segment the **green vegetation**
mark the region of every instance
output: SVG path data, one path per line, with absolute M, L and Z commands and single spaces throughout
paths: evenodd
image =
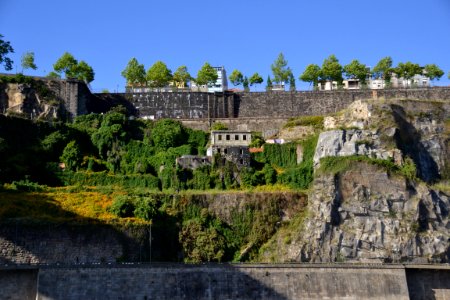
M 161 88 L 166 86 L 171 81 L 173 76 L 171 71 L 167 66 L 166 64 L 161 61 L 157 61 L 148 69 L 147 73 L 146 78 L 150 86 L 150 87 L 157 88 Z
M 284 57 L 283 53 L 280 53 L 277 58 L 271 66 L 271 69 L 274 77 L 274 81 L 279 84 L 282 84 L 288 81 L 289 77 L 292 73 L 291 69 L 287 66 L 288 62 L 287 61 Z
M 237 86 L 243 83 L 243 74 L 238 70 L 236 69 L 230 74 L 229 78 L 230 82 L 235 86 Z
M 196 83 L 200 86 L 203 85 L 212 84 L 217 80 L 218 76 L 218 75 L 215 69 L 207 62 L 206 62 L 198 72 L 197 74 L 197 78 L 195 79 Z
M 6 56 L 10 54 L 10 53 L 14 53 L 14 50 L 11 45 L 9 41 L 4 41 L 3 39 L 3 35 L 0 34 L 0 65 L 3 65 L 6 71 L 12 70 L 13 66 L 13 61 L 8 57 Z
M 400 166 L 396 165 L 392 160 L 386 160 L 370 158 L 366 156 L 346 156 L 344 157 L 325 157 L 320 160 L 320 167 L 317 171 L 318 174 L 328 173 L 329 174 L 335 174 L 343 172 L 352 167 L 353 162 L 364 162 L 375 165 L 379 166 L 386 170 L 390 173 L 402 175 L 408 179 L 412 180 L 416 180 L 417 171 L 414 163 L 412 159 L 408 157 L 406 158 L 404 163 Z
M 288 128 L 298 126 L 310 126 L 314 128 L 315 129 L 319 130 L 323 129 L 323 125 L 324 117 L 322 116 L 301 116 L 303 117 L 290 118 L 286 124 L 285 123 L 284 128 Z
M 318 85 L 319 79 L 321 76 L 321 70 L 319 66 L 315 64 L 311 64 L 306 67 L 305 71 L 301 74 L 299 78 L 301 81 L 308 82 L 313 85 L 313 88 L 316 89 Z
M 22 72 L 22 74 L 25 69 L 31 69 L 36 70 L 37 68 L 37 67 L 34 61 L 34 52 L 27 52 L 23 54 L 21 60 Z
M 64 73 L 67 78 L 73 78 L 84 81 L 87 83 L 93 82 L 95 74 L 91 66 L 90 66 L 84 61 L 79 62 L 74 58 L 72 54 L 65 52 L 56 62 L 53 66 L 55 72 L 58 74 Z
M 146 80 L 145 76 L 146 76 L 144 65 L 139 63 L 136 58 L 133 57 L 128 63 L 126 67 L 121 73 L 121 74 L 126 80 L 128 86 L 134 86 L 139 85 L 146 84 Z

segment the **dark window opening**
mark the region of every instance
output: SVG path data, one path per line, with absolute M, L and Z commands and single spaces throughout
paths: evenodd
M 239 140 L 239 135 L 235 135 L 235 140 Z
M 224 149 L 224 154 L 227 154 L 227 149 Z
M 247 136 L 245 135 L 243 135 L 243 140 L 247 140 Z
M 222 135 L 218 135 L 218 140 L 221 141 L 222 139 Z
M 230 135 L 226 135 L 226 140 L 230 140 Z

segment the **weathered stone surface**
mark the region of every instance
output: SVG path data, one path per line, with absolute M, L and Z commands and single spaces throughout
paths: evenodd
M 190 266 L 182 265 L 154 266 L 145 267 L 77 268 L 43 269 L 39 271 L 38 299 L 343 299 L 409 299 L 404 270 L 400 268 L 382 268 L 366 269 L 355 267 L 321 267 L 323 268 L 268 265 L 223 265 Z M 98 287 L 109 287 L 102 289 Z
M 316 179 L 309 197 L 308 216 L 301 231 L 293 242 L 281 250 L 283 260 L 290 261 L 330 262 L 334 261 L 391 262 L 409 261 L 414 262 L 450 262 L 450 238 L 449 225 L 450 197 L 442 193 L 430 189 L 423 184 L 414 184 L 406 182 L 404 178 L 390 176 L 384 171 L 375 166 L 364 163 L 356 163 L 350 170 L 338 175 L 325 175 Z
M 366 130 L 353 129 L 349 130 L 339 130 L 327 131 L 320 134 L 313 160 L 315 168 L 319 166 L 321 158 L 328 157 L 360 155 L 381 159 L 386 159 L 393 158 L 397 155 L 401 155 L 399 149 L 386 149 L 382 144 L 376 130 Z

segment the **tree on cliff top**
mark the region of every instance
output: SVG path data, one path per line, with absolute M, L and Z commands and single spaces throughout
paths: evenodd
M 243 75 L 239 70 L 235 69 L 233 71 L 229 77 L 230 82 L 235 86 L 237 86 L 243 83 Z
M 139 84 L 145 84 L 146 80 L 145 77 L 145 69 L 143 64 L 139 64 L 139 63 L 136 58 L 133 57 L 128 63 L 126 67 L 121 73 L 122 76 L 126 79 L 127 83 L 128 86 L 132 86 L 132 87 Z
M 321 76 L 321 70 L 319 66 L 315 64 L 311 64 L 306 67 L 305 71 L 301 74 L 299 78 L 301 81 L 308 82 L 313 85 L 314 88 L 317 88 L 319 80 Z
M 274 76 L 274 81 L 278 83 L 278 84 L 282 84 L 288 80 L 289 78 L 289 74 L 293 72 L 287 66 L 287 60 L 285 60 L 283 53 L 280 53 L 275 61 L 271 66 L 272 71 Z
M 183 65 L 178 68 L 173 75 L 173 79 L 176 84 L 180 87 L 186 87 L 191 79 L 191 76 L 187 69 L 187 67 Z
M 407 80 L 407 86 L 408 84 L 408 80 L 409 80 L 416 75 L 422 74 L 422 68 L 417 64 L 415 64 L 411 62 L 408 62 L 404 63 L 399 63 L 395 69 L 394 68 L 394 72 L 399 78 L 401 77 Z
M 27 69 L 31 69 L 36 70 L 37 68 L 37 67 L 34 61 L 34 52 L 27 52 L 23 54 L 21 60 L 22 72 L 23 74 L 23 70 Z
M 266 91 L 271 91 L 273 86 L 272 85 L 272 81 L 269 75 L 266 82 Z
M 391 78 L 392 68 L 392 58 L 388 56 L 383 58 L 382 58 L 373 69 L 373 74 L 375 78 L 380 78 L 384 80 L 385 80 L 385 82 L 389 84 Z
M 257 84 L 261 84 L 263 81 L 263 79 L 256 71 L 249 79 L 250 86 L 256 85 Z
M 245 92 L 249 92 L 250 91 L 249 86 L 249 81 L 247 77 L 245 76 L 243 80 L 243 84 L 244 90 Z
M 78 63 L 78 61 L 74 58 L 72 54 L 65 52 L 56 62 L 53 66 L 54 70 L 58 73 L 65 73 L 66 78 L 76 78 L 76 67 Z
M 292 75 L 292 71 L 289 76 L 289 90 L 292 91 L 296 91 L 296 87 L 295 78 L 293 74 Z
M 168 69 L 167 65 L 161 61 L 156 61 L 147 72 L 147 82 L 148 80 L 150 86 L 154 88 L 161 88 L 167 86 L 172 79 L 172 73 L 170 69 Z
M 66 78 L 73 78 L 84 81 L 87 83 L 93 82 L 95 74 L 91 66 L 90 66 L 84 61 L 79 62 L 74 58 L 72 54 L 65 52 L 57 61 L 53 66 L 54 70 L 58 73 L 65 73 Z
M 0 34 L 0 65 L 4 65 L 5 70 L 8 70 L 6 71 L 12 70 L 13 61 L 8 57 L 6 56 L 10 53 L 14 53 L 14 51 L 9 41 L 5 41 L 1 38 L 3 38 L 3 35 Z
M 211 84 L 215 83 L 218 77 L 217 71 L 208 63 L 206 62 L 198 72 L 197 75 L 196 82 L 198 86 L 204 85 Z
M 322 65 L 321 72 L 321 78 L 324 80 L 332 82 L 335 81 L 337 82 L 339 86 L 342 85 L 343 79 L 342 75 L 343 69 L 335 55 L 330 55 L 329 57 L 325 59 Z
M 345 65 L 343 69 L 347 78 L 357 79 L 360 81 L 361 85 L 365 85 L 366 83 L 366 79 L 369 73 L 366 66 L 355 59 L 356 60 L 352 60 L 349 64 Z
M 444 71 L 440 69 L 437 65 L 433 64 L 428 64 L 424 66 L 424 74 L 432 81 L 436 79 L 438 80 L 444 75 Z

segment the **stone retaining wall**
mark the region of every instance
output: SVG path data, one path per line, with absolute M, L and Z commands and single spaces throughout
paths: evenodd
M 300 264 L 204 264 L 200 265 L 168 264 L 158 264 L 134 264 L 118 265 L 114 264 L 57 266 L 0 266 L 0 299 L 7 299 L 187 299 L 393 299 L 397 300 L 408 299 L 450 299 L 450 267 L 445 265 L 421 265 L 417 266 L 399 265 Z

